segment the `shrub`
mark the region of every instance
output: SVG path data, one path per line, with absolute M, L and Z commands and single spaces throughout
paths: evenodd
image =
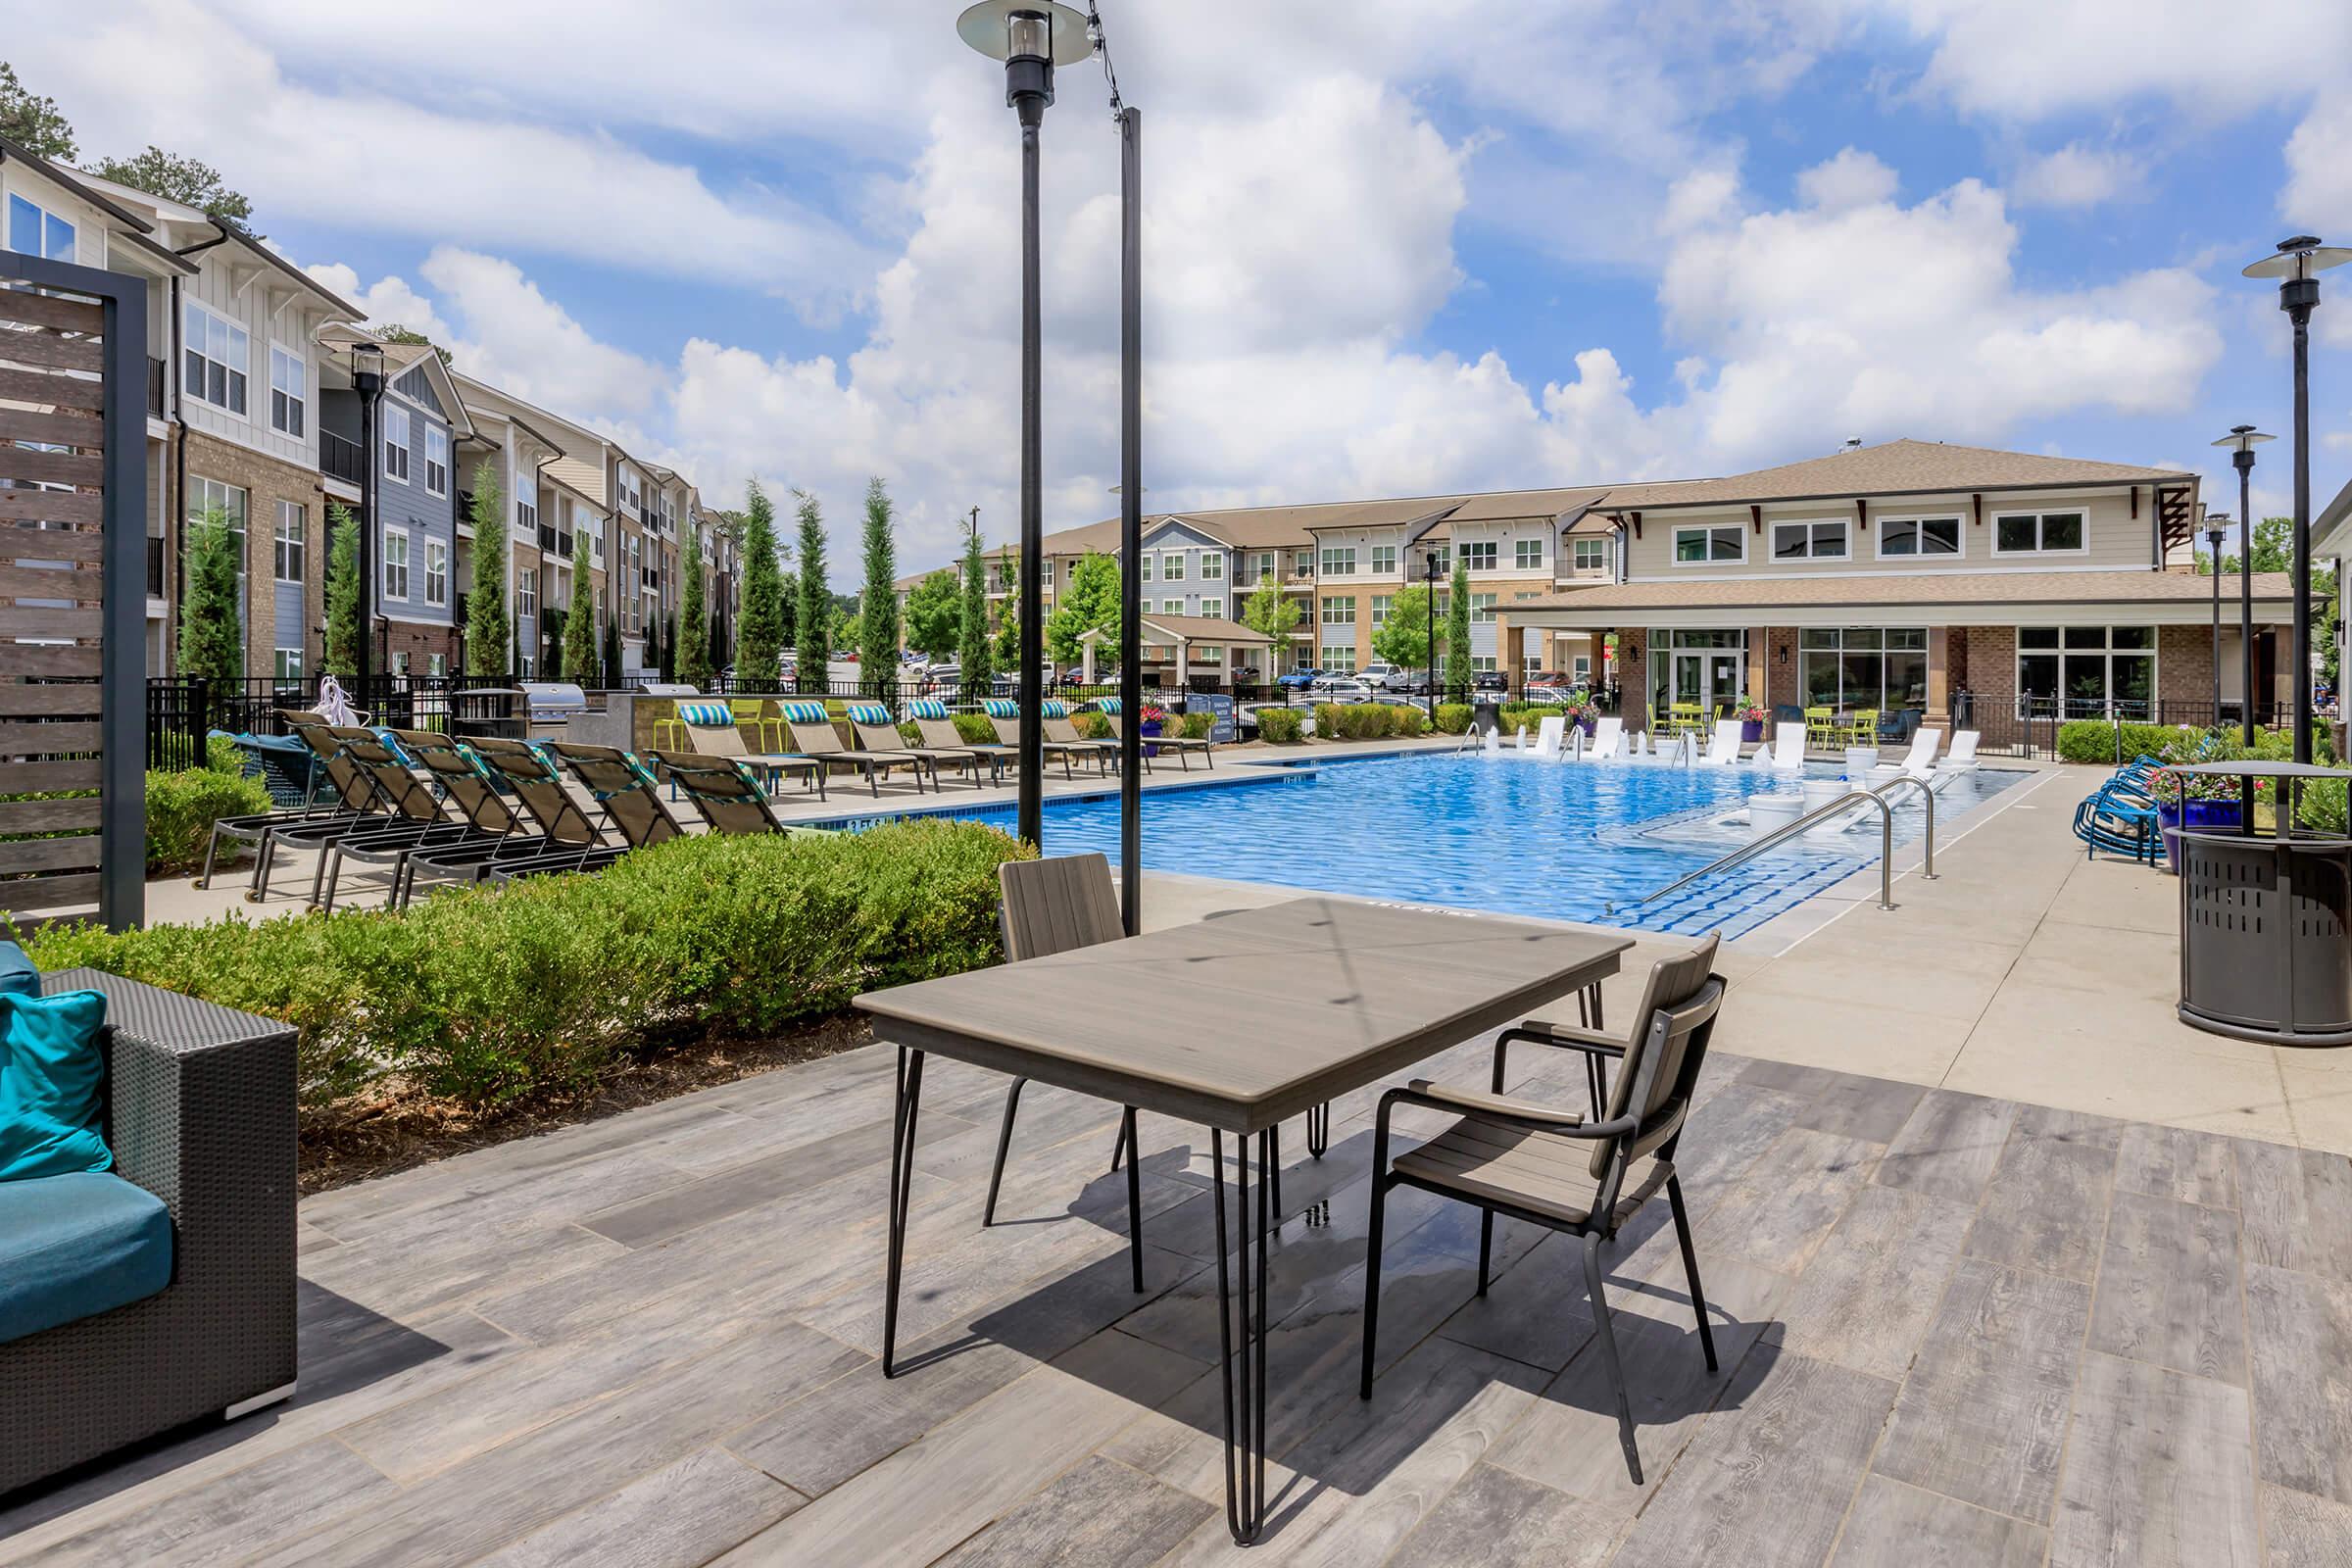
M 1107 716 L 1098 711 L 1087 710 L 1073 713 L 1072 721 L 1077 733 L 1083 738 L 1091 740 L 1103 740 L 1113 738 L 1111 727 Z
M 1427 731 L 1427 715 L 1422 709 L 1397 706 L 1390 708 L 1390 722 L 1392 733 L 1403 738 L 1414 738 L 1422 736 Z
M 958 735 L 968 745 L 998 745 L 998 736 L 992 722 L 985 713 L 956 711 L 951 715 Z
M 2315 780 L 2305 785 L 2300 792 L 2299 821 L 2301 826 L 2312 831 L 2344 835 L 2348 830 L 2348 804 L 2347 783 L 2342 780 Z
M 1344 727 L 1348 706 L 1326 703 L 1313 705 L 1314 730 L 1316 738 L 1327 741 L 1345 738 Z
M 2102 718 L 2064 721 L 2059 727 L 2058 754 L 2064 761 L 2113 765 L 2116 761 L 2117 725 Z M 2180 726 L 2127 722 L 2121 725 L 2122 760 L 2129 761 L 2139 755 L 2157 756 L 2183 732 Z
M 897 727 L 903 741 L 910 746 L 919 747 L 923 744 L 919 727 L 912 718 L 900 722 Z
M 1215 728 L 1216 716 L 1214 712 L 1206 710 L 1200 711 L 1189 711 L 1176 717 L 1180 727 L 1179 733 L 1183 738 L 1198 739 L 1208 739 Z
M 386 1078 L 477 1107 L 591 1084 L 618 1058 L 686 1032 L 759 1034 L 842 1009 L 858 992 L 984 965 L 999 956 L 997 865 L 1028 853 L 1000 831 L 972 824 L 917 819 L 858 833 L 691 837 L 633 853 L 605 870 L 443 892 L 404 912 L 372 910 L 250 922 L 238 917 L 113 934 L 91 925 L 52 925 L 31 937 L 30 954 L 43 969 L 82 964 L 282 1019 L 296 1026 L 302 1098 L 317 1108 Z
M 1256 718 L 1259 737 L 1266 742 L 1276 744 L 1291 744 L 1299 741 L 1302 731 L 1302 714 L 1296 709 L 1268 707 L 1257 710 Z
M 1442 703 L 1437 706 L 1435 727 L 1438 732 L 1447 734 L 1463 734 L 1469 729 L 1474 710 L 1466 703 Z
M 145 776 L 146 864 L 150 873 L 189 871 L 201 866 L 214 823 L 219 817 L 269 812 L 273 805 L 263 781 L 208 766 L 175 772 L 151 771 Z M 231 748 L 232 766 L 239 760 Z

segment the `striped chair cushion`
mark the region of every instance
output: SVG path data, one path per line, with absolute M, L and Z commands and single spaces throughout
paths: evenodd
M 927 720 L 945 720 L 949 718 L 949 711 L 944 702 L 930 699 L 916 699 L 907 704 L 910 717 Z
M 787 722 L 795 724 L 810 724 L 828 722 L 828 716 L 824 704 L 817 702 L 789 701 L 782 704 L 783 715 Z
M 1015 700 L 992 698 L 984 701 L 985 711 L 992 718 L 1016 719 L 1019 715 L 1019 705 Z
M 1064 704 L 1056 700 L 1046 700 L 1040 705 L 1043 717 L 1058 720 L 1068 716 L 1068 711 Z
M 1121 712 L 1121 699 L 1114 697 L 1105 697 L 1099 700 L 1098 704 L 1100 710 L 1107 714 L 1116 715 Z
M 850 705 L 847 710 L 848 715 L 854 723 L 861 725 L 887 725 L 893 722 L 887 708 L 881 704 L 858 703 Z
M 685 724 L 704 727 L 731 725 L 736 721 L 728 705 L 712 703 L 683 703 L 677 709 L 679 719 Z

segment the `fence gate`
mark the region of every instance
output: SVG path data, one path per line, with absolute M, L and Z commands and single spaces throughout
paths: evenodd
M 0 251 L 0 911 L 20 927 L 62 915 L 95 913 L 116 930 L 142 922 L 144 879 L 143 730 L 145 713 L 146 285 L 134 276 Z

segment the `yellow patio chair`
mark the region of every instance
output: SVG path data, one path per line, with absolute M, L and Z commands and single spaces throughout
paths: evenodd
M 655 749 L 678 752 L 685 750 L 685 727 L 678 713 L 678 703 L 674 700 L 670 701 L 668 716 L 656 719 L 654 725 Z
M 1705 729 L 1701 708 L 1696 704 L 1675 703 L 1670 706 L 1668 720 L 1668 731 L 1671 736 L 1689 732 L 1699 732 Z
M 1804 710 L 1808 747 L 1828 748 L 1836 743 L 1838 732 L 1833 709 L 1826 707 L 1807 707 Z
M 734 721 L 739 727 L 748 727 L 759 751 L 766 753 L 784 752 L 784 720 L 779 707 L 771 698 L 728 699 L 728 706 Z
M 1858 710 L 1853 711 L 1846 729 L 1845 745 L 1859 747 L 1877 745 L 1880 714 L 1879 710 Z

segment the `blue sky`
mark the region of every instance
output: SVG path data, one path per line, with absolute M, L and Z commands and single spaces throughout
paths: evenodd
M 1147 116 L 1148 478 L 1154 509 L 1727 472 L 1900 435 L 2200 467 L 2217 510 L 2236 500 L 2207 442 L 2241 419 L 2286 433 L 2286 325 L 2271 289 L 2237 269 L 2298 228 L 2352 242 L 2352 109 L 2330 105 L 2328 72 L 2352 57 L 2352 8 L 2241 0 L 2225 29 L 2194 0 L 1298 0 L 1203 26 L 1206 8 L 1101 0 L 1122 84 Z M 265 0 L 97 0 L 92 29 L 40 29 L 6 46 L 28 84 L 61 99 L 91 156 L 154 141 L 209 159 L 251 197 L 271 240 L 376 315 L 427 326 L 476 371 L 694 473 L 711 499 L 732 503 L 748 476 L 820 495 L 844 543 L 866 474 L 882 473 L 901 502 L 908 565 L 940 561 L 966 507 L 1000 539 L 1014 521 L 1015 138 L 997 69 L 956 42 L 953 0 L 818 8 L 715 0 L 669 11 L 539 0 L 421 0 L 378 14 Z M 1105 515 L 1115 467 L 1116 145 L 1092 65 L 1066 69 L 1046 130 L 1049 526 Z M 2314 361 L 2315 499 L 2352 477 L 2352 271 L 2331 282 Z M 2256 511 L 2286 507 L 2285 442 L 2265 449 Z

